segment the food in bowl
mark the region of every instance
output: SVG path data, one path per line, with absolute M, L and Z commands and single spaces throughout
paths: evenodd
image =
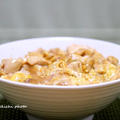
M 28 83 L 46 85 L 58 85 L 63 86 L 80 85 L 84 85 L 95 84 L 108 81 L 115 80 L 120 78 L 120 69 L 119 60 L 113 56 L 109 56 L 106 58 L 100 53 L 94 49 L 87 46 L 77 45 L 78 44 L 74 44 L 70 46 L 65 50 L 62 50 L 58 48 L 47 50 L 40 48 L 37 50 L 32 52 L 28 52 L 28 54 L 23 58 L 12 59 L 14 58 L 3 59 L 1 62 L 0 69 L 0 77 L 4 79 L 8 79 L 8 80 L 21 82 Z

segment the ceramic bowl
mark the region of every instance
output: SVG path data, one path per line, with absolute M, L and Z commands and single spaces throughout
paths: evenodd
M 70 119 L 79 117 L 82 118 L 92 114 L 104 108 L 117 98 L 120 91 L 120 79 L 108 82 L 97 84 L 92 85 L 72 86 L 55 86 L 27 84 L 27 83 L 14 82 L 9 80 L 1 79 L 0 77 L 0 91 L 7 100 L 16 105 L 24 105 L 28 107 L 23 109 L 23 110 L 30 114 L 43 118 L 54 119 Z M 49 37 L 45 38 L 39 38 L 23 40 L 13 42 L 5 44 L 0 45 L 0 60 L 4 58 L 14 57 L 21 57 L 25 55 L 28 51 L 32 51 L 37 49 L 41 47 L 45 49 L 55 48 L 58 47 L 62 49 L 65 49 L 68 45 L 75 44 L 87 45 L 94 48 L 100 52 L 105 56 L 113 55 L 119 59 L 120 59 L 120 46 L 116 44 L 97 40 L 84 38 L 68 37 Z

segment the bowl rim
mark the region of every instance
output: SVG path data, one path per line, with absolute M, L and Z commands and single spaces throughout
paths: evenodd
M 6 79 L 0 78 L 0 82 L 2 82 L 13 85 L 18 86 L 24 87 L 35 88 L 40 88 L 49 89 L 47 88 L 54 89 L 82 89 L 91 88 L 95 88 L 109 86 L 115 84 L 120 83 L 120 79 L 110 81 L 104 82 L 98 84 L 82 85 L 77 86 L 75 85 L 71 86 L 67 86 L 51 85 L 44 85 L 36 84 L 24 83 L 20 82 L 12 81 Z M 55 39 L 60 40 L 61 37 L 63 40 L 63 38 L 67 39 L 65 38 L 70 39 L 80 39 L 89 40 L 93 40 L 97 42 L 101 42 L 106 43 L 117 45 L 119 48 L 120 46 L 120 45 L 115 43 L 102 40 L 100 40 L 92 38 L 77 37 L 69 36 L 71 37 L 63 36 L 57 36 L 53 37 L 43 37 L 37 38 L 23 39 L 10 42 L 0 44 L 0 47 L 6 45 L 14 43 L 22 42 L 30 40 L 34 40 L 32 39 L 37 40 L 45 38 L 43 39 L 50 39 L 48 38 L 53 39 L 51 38 Z M 57 39 L 58 37 L 59 39 Z

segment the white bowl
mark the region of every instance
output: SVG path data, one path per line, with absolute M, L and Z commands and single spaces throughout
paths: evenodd
M 39 85 L 35 85 L 24 83 L 15 82 L 3 79 L 0 79 L 0 90 L 3 94 L 7 100 L 8 100 L 12 103 L 17 104 L 29 106 L 26 108 L 22 110 L 24 110 L 28 113 L 37 116 L 45 118 L 56 118 L 63 119 L 61 118 L 67 119 L 81 117 L 85 117 L 98 111 L 104 108 L 117 98 L 120 91 L 120 80 L 114 80 L 114 81 L 97 84 L 92 85 L 74 86 L 57 86 Z M 72 43 L 77 44 L 88 45 L 96 49 L 100 52 L 105 56 L 113 55 L 119 59 L 120 59 L 120 46 L 112 43 L 90 39 L 81 38 L 69 37 L 50 37 L 46 38 L 39 38 L 23 40 L 0 45 L 0 59 L 11 57 L 17 57 L 24 56 L 28 51 L 32 51 L 37 49 L 38 48 L 43 47 L 41 48 L 48 49 L 58 47 L 64 49 L 69 45 L 74 44 Z

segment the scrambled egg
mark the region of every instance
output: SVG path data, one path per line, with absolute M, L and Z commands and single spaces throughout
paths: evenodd
M 14 74 L 13 74 L 11 78 L 9 79 L 13 81 L 23 82 L 28 79 L 32 78 L 31 75 L 19 72 L 18 72 Z

